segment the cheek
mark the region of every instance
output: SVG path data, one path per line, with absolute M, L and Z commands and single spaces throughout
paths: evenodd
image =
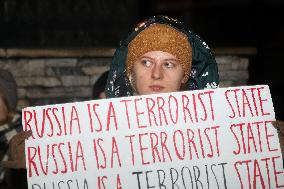
M 140 71 L 135 73 L 135 71 L 132 76 L 133 80 L 132 84 L 135 89 L 136 93 L 140 95 L 147 94 L 148 90 L 147 87 L 150 81 L 149 76 L 150 74 L 146 72 L 141 69 Z
M 133 74 L 133 81 L 134 87 L 138 90 L 136 91 L 140 91 L 144 86 L 146 80 L 145 75 L 141 74 Z
M 173 92 L 174 91 L 179 91 L 181 87 L 182 83 L 181 84 L 181 80 L 174 80 L 174 81 L 171 86 Z
M 141 86 L 141 84 L 142 84 L 146 81 L 147 77 L 148 75 L 149 77 L 149 74 L 146 69 L 145 69 L 138 64 L 138 65 L 134 65 L 133 70 L 132 79 L 133 77 L 133 84 L 135 84 L 135 86 Z
M 176 70 L 168 71 L 167 74 L 167 78 L 171 80 L 174 79 L 176 81 L 182 82 L 183 76 L 184 78 L 184 73 L 182 69 L 178 69 Z
M 168 77 L 170 80 L 171 85 L 172 89 L 176 90 L 180 90 L 181 85 L 183 84 L 183 80 L 184 74 L 182 70 L 178 70 L 175 72 L 171 73 L 169 77 Z

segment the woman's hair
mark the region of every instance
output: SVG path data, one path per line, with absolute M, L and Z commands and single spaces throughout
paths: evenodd
M 10 109 L 7 98 L 5 95 L 4 91 L 0 88 L 0 99 L 2 99 L 4 103 L 7 107 L 8 111 L 10 111 Z
M 6 96 L 5 95 L 4 91 L 0 88 L 0 100 L 1 100 L 3 101 L 5 106 L 7 107 L 8 113 L 7 119 L 6 122 L 10 122 L 12 119 L 14 113 L 11 109 L 8 103 L 8 100 Z
M 17 106 L 17 85 L 16 81 L 14 77 L 10 71 L 6 70 L 0 68 L 0 87 L 2 91 L 1 91 L 4 96 L 5 96 L 8 106 L 9 110 L 11 111 L 15 111 Z

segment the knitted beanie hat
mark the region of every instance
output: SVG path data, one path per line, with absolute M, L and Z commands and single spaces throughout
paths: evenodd
M 16 109 L 17 101 L 17 85 L 15 80 L 13 76 L 10 72 L 6 70 L 0 69 L 0 88 L 2 92 L 3 92 L 8 102 L 8 107 L 11 112 L 12 109 L 12 111 Z
M 187 36 L 181 32 L 168 25 L 164 24 L 159 24 L 157 23 L 150 26 L 137 35 L 128 45 L 128 50 L 126 68 L 126 72 L 129 78 L 131 74 L 131 70 L 135 61 L 136 61 L 144 54 L 151 51 L 162 51 L 170 53 L 174 55 L 182 66 L 184 73 L 184 81 L 188 80 L 190 74 L 189 72 L 191 67 L 192 61 L 192 49 Z

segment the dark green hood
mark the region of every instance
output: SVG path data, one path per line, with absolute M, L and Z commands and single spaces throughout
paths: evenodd
M 190 78 L 185 89 L 192 90 L 210 88 L 216 88 L 219 84 L 219 80 L 217 64 L 213 55 L 210 49 L 206 43 L 197 35 L 188 29 L 185 25 L 178 21 L 170 18 L 166 16 L 155 16 L 139 24 L 139 26 L 128 36 L 126 40 L 122 42 L 115 52 L 110 68 L 110 72 L 108 78 L 106 89 L 106 94 L 108 98 L 128 96 L 132 96 L 134 91 L 126 75 L 126 67 L 125 67 L 128 49 L 128 44 L 142 31 L 149 26 L 156 23 L 165 24 L 170 26 L 187 35 L 190 43 L 192 47 L 192 65 Z

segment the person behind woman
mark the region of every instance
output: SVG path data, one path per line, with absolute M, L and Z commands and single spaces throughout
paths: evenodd
M 11 73 L 5 70 L 0 69 L 0 156 L 1 162 L 8 160 L 8 149 L 11 138 L 21 131 L 22 131 L 21 116 L 20 112 L 16 112 L 17 96 L 17 87 L 16 82 L 14 78 Z M 25 171 L 13 170 L 7 170 L 1 166 L 0 169 L 0 186 L 26 186 Z M 16 178 L 18 182 L 11 183 Z
M 106 98 L 105 91 L 105 89 L 106 85 L 109 72 L 110 71 L 105 71 L 105 72 L 100 75 L 100 76 L 94 84 L 92 90 L 92 99 L 102 99 Z

